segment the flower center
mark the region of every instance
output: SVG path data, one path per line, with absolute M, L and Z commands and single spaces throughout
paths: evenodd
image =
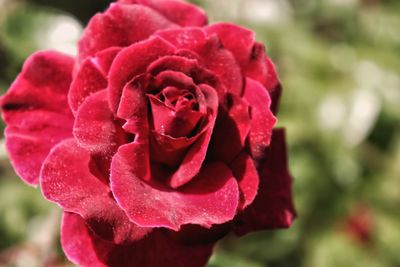
M 174 138 L 185 137 L 190 137 L 194 135 L 198 124 L 203 116 L 203 115 L 199 110 L 199 105 L 196 98 L 193 93 L 185 89 L 179 89 L 172 86 L 168 86 L 155 95 L 151 94 L 148 94 L 149 102 L 150 100 L 154 131 L 155 130 L 161 134 L 170 136 Z

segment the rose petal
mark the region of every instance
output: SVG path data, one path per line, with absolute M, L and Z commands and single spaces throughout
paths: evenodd
M 208 69 L 219 78 L 229 92 L 240 95 L 243 89 L 243 79 L 241 70 L 234 57 L 231 52 L 221 46 L 221 43 L 217 35 L 207 37 L 204 31 L 199 28 L 182 28 L 178 29 L 171 29 L 160 31 L 155 34 L 161 37 L 174 45 L 179 49 L 185 49 L 197 53 L 201 59 L 200 65 Z M 225 92 L 219 92 L 219 94 L 222 98 Z
M 96 233 L 106 239 L 118 243 L 133 239 L 139 239 L 146 234 L 148 230 L 136 227 L 134 224 L 130 223 L 123 211 L 117 206 L 107 185 L 90 173 L 89 168 L 90 156 L 87 151 L 77 146 L 76 142 L 72 139 L 68 139 L 53 148 L 43 165 L 41 173 L 41 185 L 43 194 L 47 199 L 60 205 L 65 211 L 77 213 L 82 216 L 85 220 Z
M 227 90 L 219 87 L 222 86 L 215 75 L 210 71 L 200 66 L 197 58 L 189 58 L 185 56 L 172 55 L 163 57 L 155 61 L 148 67 L 147 72 L 151 73 L 154 76 L 166 71 L 171 71 L 180 72 L 191 78 L 192 81 L 196 84 L 200 84 L 204 83 L 214 87 L 217 92 L 224 92 Z
M 204 114 L 200 112 L 187 108 L 176 110 L 172 110 L 163 103 L 151 95 L 149 98 L 151 106 L 152 118 L 154 128 L 157 132 L 168 135 L 175 138 L 184 137 L 191 137 L 194 130 L 195 130 L 196 126 Z
M 247 29 L 231 23 L 218 23 L 205 27 L 206 34 L 210 35 L 217 34 L 220 39 L 223 46 L 227 49 L 233 54 L 235 58 L 242 68 L 248 64 L 252 51 L 253 46 L 255 42 L 255 35 L 253 31 Z
M 73 117 L 69 109 L 67 99 L 67 93 L 72 78 L 73 58 L 56 52 L 48 51 L 44 51 L 33 54 L 25 63 L 21 73 L 17 78 L 8 91 L 1 99 L 1 110 L 3 118 L 7 126 L 5 133 L 6 145 L 13 167 L 21 178 L 27 183 L 33 185 L 38 184 L 39 174 L 42 163 L 53 146 L 63 139 L 69 138 L 72 134 Z
M 204 84 L 199 86 L 204 94 L 208 107 L 209 116 L 208 123 L 204 128 L 206 131 L 202 135 L 190 149 L 183 160 L 178 168 L 172 176 L 169 181 L 169 185 L 173 188 L 177 188 L 189 182 L 192 178 L 198 174 L 200 170 L 207 153 L 212 134 L 214 127 L 217 114 L 218 110 L 218 98 L 215 91 L 210 87 Z
M 257 170 L 255 166 L 252 158 L 244 151 L 240 156 L 235 159 L 230 165 L 231 168 L 234 175 L 238 181 L 241 194 L 241 201 L 240 205 L 239 210 L 243 210 L 244 209 L 253 202 L 257 194 L 259 183 L 259 178 Z
M 127 142 L 129 137 L 121 128 L 121 122 L 115 119 L 113 114 L 109 108 L 108 103 L 107 90 L 103 90 L 92 95 L 86 99 L 77 112 L 76 118 L 73 129 L 73 133 L 80 147 L 84 148 L 92 153 L 98 153 L 105 155 L 115 152 L 118 146 Z
M 104 89 L 107 87 L 107 82 L 106 77 L 99 68 L 94 58 L 89 58 L 83 62 L 74 79 L 71 85 L 68 95 L 69 104 L 75 116 L 78 109 L 87 97 L 94 93 Z
M 248 101 L 251 108 L 251 126 L 249 134 L 249 144 L 252 156 L 256 159 L 260 159 L 263 155 L 265 148 L 269 145 L 271 138 L 273 128 L 276 122 L 276 119 L 272 113 L 270 109 L 271 100 L 269 94 L 265 89 L 260 83 L 249 78 L 246 78 L 246 85 L 244 93 L 243 98 Z
M 267 149 L 266 154 L 259 167 L 260 183 L 258 193 L 253 203 L 245 209 L 236 222 L 235 231 L 238 235 L 243 235 L 249 232 L 261 230 L 283 228 L 288 228 L 296 217 L 296 213 L 292 202 L 291 189 L 292 179 L 288 170 L 284 130 L 274 130 L 270 147 Z
M 97 256 L 95 249 L 95 245 L 92 240 L 93 240 L 89 233 L 90 231 L 85 224 L 85 220 L 78 215 L 73 213 L 64 212 L 62 220 L 61 229 L 61 243 L 63 250 L 70 261 L 83 267 L 106 267 L 105 263 L 101 262 Z
M 210 165 L 206 165 L 196 178 L 191 183 L 176 191 L 153 184 L 146 183 L 142 178 L 141 173 L 132 169 L 132 162 L 138 152 L 135 145 L 131 144 L 120 147 L 113 159 L 111 170 L 111 188 L 119 204 L 125 211 L 131 221 L 142 227 L 164 227 L 178 231 L 183 224 L 198 224 L 208 228 L 213 224 L 220 224 L 232 219 L 234 217 L 238 203 L 238 186 L 236 181 L 229 170 L 224 164 L 218 163 Z
M 117 55 L 122 49 L 123 48 L 117 47 L 111 47 L 98 52 L 95 56 L 94 61 L 98 67 L 102 72 L 105 78 L 106 76 L 107 78 L 112 63 Z
M 251 120 L 250 115 L 250 107 L 243 99 L 236 95 L 228 94 L 227 97 L 228 112 L 222 105 L 220 107 L 216 124 L 210 146 L 210 154 L 212 158 L 229 164 L 245 147 L 247 138 L 250 128 L 250 124 Z
M 147 70 L 147 72 L 151 73 L 154 77 L 155 76 L 161 72 L 167 70 L 181 72 L 188 75 L 189 74 L 193 72 L 196 68 L 199 68 L 197 60 L 175 55 L 171 55 L 163 57 L 162 57 L 150 64 Z
M 251 55 L 248 64 L 244 69 L 246 76 L 260 82 L 268 91 L 272 91 L 279 83 L 277 75 L 274 64 L 271 60 L 266 54 L 264 45 L 260 43 L 256 42 L 253 47 Z
M 148 6 L 154 9 L 163 15 L 171 21 L 185 27 L 193 26 L 197 26 L 201 27 L 207 24 L 207 17 L 204 11 L 196 6 L 186 2 L 179 0 L 119 0 L 118 3 L 135 4 L 140 4 Z
M 155 230 L 144 238 L 138 241 L 126 243 L 122 245 L 117 245 L 107 242 L 93 234 L 86 226 L 83 219 L 78 215 L 71 213 L 64 213 L 62 226 L 61 239 L 63 248 L 68 258 L 75 263 L 81 266 L 86 267 L 121 266 L 134 266 L 157 267 L 161 266 L 170 267 L 184 267 L 188 266 L 199 267 L 205 266 L 212 252 L 213 244 L 199 245 L 187 245 L 176 242 L 174 238 L 175 232 L 159 230 Z
M 104 14 L 98 14 L 92 18 L 85 30 L 79 44 L 79 62 L 81 62 L 87 58 L 93 56 L 100 51 L 113 46 L 125 47 L 148 38 L 157 30 L 173 27 L 176 27 L 176 24 L 172 23 L 159 13 L 148 7 L 141 5 L 133 5 L 111 4 Z
M 202 132 L 190 138 L 183 137 L 179 138 L 174 138 L 170 136 L 160 134 L 160 133 L 153 131 L 152 136 L 150 143 L 150 151 L 151 159 L 152 163 L 159 163 L 164 164 L 171 167 L 177 167 L 181 162 L 186 154 L 188 149 L 192 144 L 198 140 L 202 133 Z
M 109 85 L 108 89 L 109 93 L 109 101 L 111 109 L 114 113 L 117 111 L 123 89 L 125 85 L 135 77 L 145 72 L 149 64 L 158 58 L 173 53 L 175 48 L 160 38 L 155 37 L 142 42 L 137 43 L 129 47 L 122 50 L 115 59 L 111 67 L 109 75 Z

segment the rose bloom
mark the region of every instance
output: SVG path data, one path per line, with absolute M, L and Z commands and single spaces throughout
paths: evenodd
M 240 236 L 254 231 L 289 227 L 295 217 L 291 194 L 291 178 L 287 166 L 284 130 L 274 128 L 281 89 L 273 63 L 266 54 L 264 46 L 256 41 L 252 31 L 233 24 L 223 23 L 208 25 L 205 13 L 194 5 L 178 0 L 120 0 L 91 19 L 79 42 L 79 55 L 75 58 L 53 51 L 37 52 L 27 59 L 20 74 L 1 100 L 2 116 L 7 125 L 5 132 L 7 148 L 14 168 L 21 178 L 30 185 L 40 185 L 43 195 L 49 200 L 58 204 L 64 211 L 61 229 L 61 241 L 64 252 L 71 261 L 82 266 L 204 266 L 211 255 L 215 241 L 232 232 Z

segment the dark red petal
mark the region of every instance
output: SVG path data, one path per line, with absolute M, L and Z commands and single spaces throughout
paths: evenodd
M 207 37 L 204 31 L 199 28 L 181 28 L 179 29 L 170 29 L 157 32 L 156 35 L 160 36 L 180 49 L 185 49 L 190 50 L 198 54 L 201 59 L 200 65 L 208 69 L 218 77 L 224 85 L 228 91 L 234 94 L 241 95 L 243 88 L 243 78 L 241 70 L 232 53 L 228 50 L 223 48 L 217 35 Z M 225 92 L 219 92 L 219 94 L 222 98 Z
M 87 151 L 77 146 L 76 142 L 72 138 L 62 142 L 53 148 L 43 165 L 41 173 L 41 185 L 44 196 L 49 200 L 58 204 L 66 211 L 76 213 L 82 216 L 85 220 L 96 233 L 106 239 L 118 243 L 125 242 L 126 240 L 139 239 L 146 234 L 148 230 L 136 227 L 134 224 L 130 223 L 123 211 L 119 208 L 113 198 L 108 186 L 89 172 L 90 155 Z
M 231 168 L 235 177 L 238 181 L 241 194 L 241 203 L 239 209 L 242 210 L 252 203 L 255 198 L 257 194 L 259 183 L 259 178 L 257 170 L 255 166 L 252 158 L 244 151 L 240 156 L 235 159 L 230 165 Z
M 231 51 L 240 65 L 246 76 L 260 82 L 271 94 L 272 102 L 271 108 L 275 114 L 276 113 L 278 105 L 281 87 L 280 89 L 278 79 L 274 64 L 266 54 L 264 45 L 255 41 L 255 37 L 254 32 L 245 28 L 229 23 L 217 23 L 204 28 L 208 35 L 217 34 L 221 41 L 224 47 Z
M 207 24 L 207 16 L 203 10 L 196 6 L 181 0 L 119 0 L 118 3 L 136 4 L 140 4 L 148 6 L 159 12 L 171 21 L 184 27 L 195 26 L 203 26 Z
M 79 43 L 79 62 L 81 62 L 87 58 L 93 56 L 98 52 L 110 47 L 118 46 L 121 47 L 125 47 L 137 42 L 149 38 L 154 32 L 158 30 L 172 27 L 176 27 L 176 24 L 172 23 L 159 13 L 148 7 L 141 5 L 134 5 L 113 4 L 102 14 L 98 14 L 91 19 Z
M 177 110 L 174 110 L 167 106 L 155 97 L 151 96 L 149 98 L 151 106 L 152 118 L 154 129 L 158 132 L 162 134 L 168 135 L 175 138 L 184 137 L 191 137 L 194 130 L 195 130 L 196 126 L 204 114 L 198 111 L 193 110 L 189 108 L 185 108 Z
M 102 72 L 105 78 L 106 76 L 107 78 L 112 63 L 117 55 L 122 49 L 123 48 L 117 47 L 111 47 L 97 53 L 95 56 L 94 60 L 97 65 Z
M 273 63 L 270 58 L 266 54 L 264 45 L 260 43 L 256 42 L 253 47 L 252 53 L 249 60 L 248 64 L 244 68 L 245 75 L 250 78 L 259 82 L 266 88 L 270 95 L 272 103 L 270 108 L 275 115 L 278 111 L 282 88 L 279 82 L 275 67 Z
M 211 154 L 213 158 L 224 162 L 229 163 L 242 151 L 246 144 L 247 137 L 250 129 L 251 118 L 250 117 L 250 109 L 248 103 L 237 95 L 227 94 L 227 105 L 228 111 L 222 106 L 220 106 L 219 112 L 211 143 Z
M 205 30 L 208 35 L 217 34 L 221 41 L 223 46 L 227 49 L 233 54 L 235 58 L 242 68 L 246 66 L 249 62 L 252 51 L 253 46 L 255 42 L 255 35 L 253 31 L 247 29 L 231 23 L 218 23 L 205 27 Z
M 153 131 L 151 140 L 150 151 L 151 159 L 152 163 L 158 163 L 165 164 L 168 166 L 175 167 L 180 164 L 186 153 L 188 149 L 194 142 L 198 140 L 202 133 L 202 132 L 190 138 L 183 137 L 179 138 L 174 138 L 170 136 L 160 134 L 160 133 Z
M 195 84 L 200 84 L 204 83 L 214 87 L 217 91 L 221 91 L 226 92 L 217 86 L 222 86 L 218 82 L 217 77 L 210 71 L 205 69 L 199 65 L 198 58 L 194 57 L 188 57 L 184 55 L 179 56 L 177 55 L 171 56 L 166 56 L 159 59 L 155 61 L 148 67 L 147 71 L 154 76 L 164 71 L 172 71 L 181 72 L 185 74 L 191 78 Z M 181 49 L 177 54 L 182 52 Z
M 92 95 L 86 99 L 77 112 L 76 118 L 73 129 L 73 133 L 79 146 L 93 153 L 99 153 L 103 155 L 108 155 L 112 152 L 115 152 L 117 147 L 127 141 L 124 133 L 119 122 L 113 118 L 115 117 L 109 108 L 108 101 L 107 90 L 103 90 Z
M 200 170 L 207 153 L 212 134 L 214 127 L 217 115 L 218 109 L 218 97 L 213 89 L 205 84 L 199 86 L 201 89 L 206 99 L 206 102 L 208 106 L 208 124 L 204 127 L 205 131 L 196 142 L 190 149 L 183 160 L 178 168 L 172 176 L 169 181 L 169 185 L 173 188 L 177 188 L 187 183 L 194 177 L 198 174 Z
M 260 183 L 258 193 L 253 203 L 245 209 L 236 222 L 235 231 L 238 235 L 242 235 L 252 231 L 281 228 L 288 228 L 296 217 L 296 213 L 293 205 L 291 191 L 292 178 L 288 170 L 285 139 L 285 135 L 283 129 L 278 130 L 274 130 L 270 147 L 267 149 L 266 154 L 259 166 Z
M 64 212 L 61 225 L 61 243 L 63 250 L 70 261 L 83 267 L 106 267 L 106 264 L 100 261 L 96 254 L 95 245 L 92 238 L 89 233 L 90 230 L 87 227 L 83 218 L 76 214 L 72 213 Z
M 151 73 L 154 77 L 155 76 L 161 72 L 166 70 L 175 71 L 181 72 L 188 75 L 194 70 L 198 68 L 198 64 L 197 60 L 175 55 L 171 55 L 169 56 L 161 57 L 161 58 L 155 61 L 148 67 L 147 72 Z
M 220 163 L 205 166 L 198 176 L 190 183 L 178 190 L 173 190 L 157 185 L 148 183 L 143 180 L 142 175 L 134 165 L 140 165 L 137 161 L 133 161 L 138 152 L 136 147 L 131 144 L 120 147 L 117 153 L 114 157 L 111 167 L 111 188 L 119 204 L 125 211 L 131 221 L 142 227 L 164 227 L 178 231 L 183 224 L 197 224 L 206 227 L 211 227 L 212 224 L 220 224 L 230 220 L 235 216 L 236 210 L 238 203 L 238 186 L 236 181 L 229 170 L 224 164 Z
M 271 60 L 266 54 L 264 45 L 260 43 L 256 42 L 253 47 L 251 55 L 250 60 L 244 70 L 246 76 L 260 82 L 268 91 L 272 91 L 279 83 L 277 75 L 274 64 Z
M 272 133 L 272 130 L 276 122 L 276 119 L 272 113 L 270 109 L 271 101 L 270 97 L 268 93 L 265 89 L 260 83 L 249 78 L 246 78 L 246 85 L 243 97 L 247 100 L 251 108 L 251 126 L 249 134 L 249 144 L 252 156 L 256 159 L 263 157 L 264 152 L 265 148 L 269 145 Z
M 118 109 L 118 107 L 124 86 L 135 77 L 145 72 L 149 64 L 160 57 L 173 53 L 175 49 L 169 44 L 161 39 L 162 38 L 155 37 L 142 42 L 137 43 L 129 47 L 122 50 L 115 59 L 111 67 L 109 74 L 109 85 L 108 89 L 109 93 L 109 99 L 111 110 L 115 113 Z
M 52 147 L 60 141 L 72 136 L 72 132 L 73 116 L 68 106 L 67 97 L 68 90 L 71 82 L 74 60 L 70 57 L 56 52 L 48 51 L 44 51 L 33 54 L 25 63 L 21 73 L 17 78 L 8 91 L 1 99 L 1 110 L 3 118 L 7 126 L 5 133 L 6 145 L 13 167 L 21 178 L 27 183 L 33 185 L 38 184 L 40 169 L 44 160 Z
M 189 89 L 195 87 L 195 85 L 193 79 L 187 75 L 181 72 L 175 71 L 167 70 L 158 74 L 155 78 L 154 85 L 157 87 L 176 87 L 182 89 Z
M 94 58 L 88 58 L 83 62 L 74 79 L 71 85 L 68 95 L 69 104 L 75 116 L 79 107 L 84 101 L 87 97 L 94 93 L 104 89 L 107 87 L 107 83 L 106 76 L 102 72 Z
M 107 266 L 116 267 L 128 267 L 132 266 L 155 267 L 163 266 L 166 267 L 201 267 L 205 266 L 212 252 L 213 244 L 197 245 L 187 245 L 176 242 L 174 236 L 180 234 L 171 231 L 155 230 L 151 233 L 141 240 L 120 245 L 116 245 L 99 238 L 90 231 L 86 226 L 84 220 L 77 215 L 72 213 L 64 213 L 62 225 L 61 238 L 63 248 L 68 258 L 75 263 L 84 267 L 103 267 Z

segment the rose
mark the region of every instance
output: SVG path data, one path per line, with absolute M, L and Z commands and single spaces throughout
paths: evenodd
M 44 197 L 59 204 L 65 210 L 62 226 L 62 246 L 70 261 L 85 266 L 203 266 L 210 256 L 214 242 L 230 231 L 241 235 L 252 231 L 288 227 L 295 216 L 290 194 L 291 180 L 287 167 L 284 134 L 282 130 L 273 130 L 278 102 L 281 90 L 273 64 L 266 54 L 263 45 L 255 41 L 253 32 L 233 24 L 221 23 L 207 26 L 204 12 L 192 5 L 176 0 L 123 0 L 113 4 L 105 12 L 92 18 L 79 43 L 79 54 L 76 59 L 51 51 L 38 52 L 27 60 L 21 73 L 1 101 L 3 117 L 8 126 L 5 133 L 8 152 L 14 167 L 23 180 L 32 185 L 40 183 Z

